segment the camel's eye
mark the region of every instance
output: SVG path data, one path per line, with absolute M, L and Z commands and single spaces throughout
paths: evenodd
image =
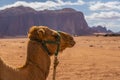
M 59 40 L 59 35 L 54 35 L 55 40 Z
M 58 35 L 54 35 L 54 38 L 57 39 L 58 37 Z
M 73 41 L 73 38 L 71 36 L 70 39 L 71 40 Z
M 52 33 L 52 35 L 56 40 L 58 38 L 58 34 L 56 33 Z

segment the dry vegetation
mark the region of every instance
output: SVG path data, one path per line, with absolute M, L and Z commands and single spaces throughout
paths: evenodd
M 75 37 L 76 43 L 76 45 L 72 48 L 67 49 L 59 55 L 59 59 L 60 63 L 58 67 L 57 68 L 57 80 L 120 80 L 120 37 L 96 37 L 90 36 L 88 37 Z M 29 41 L 25 38 L 19 38 L 15 39 L 0 39 L 0 56 L 7 64 L 8 65 L 12 67 L 19 67 L 23 65 L 25 61 L 26 57 L 26 53 L 27 41 Z M 47 80 L 52 80 L 52 64 L 50 71 L 51 69 L 49 76 Z M 53 56 L 51 59 L 53 60 Z

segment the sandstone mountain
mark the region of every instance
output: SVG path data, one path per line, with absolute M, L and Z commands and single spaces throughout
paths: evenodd
M 93 31 L 94 31 L 98 33 L 114 33 L 110 30 L 107 30 L 107 28 L 103 26 L 99 25 L 97 26 L 95 26 L 91 27 Z
M 3 10 L 0 11 L 0 35 L 7 36 L 15 36 L 26 35 L 28 30 L 31 26 L 36 25 L 36 26 L 41 25 L 48 26 L 53 29 L 67 32 L 74 35 L 87 35 L 91 34 L 96 31 L 88 27 L 88 25 L 86 21 L 82 12 L 78 11 L 75 10 L 70 8 L 66 8 L 59 10 L 49 10 L 37 11 L 31 8 L 27 7 L 20 6 L 18 7 L 14 7 Z

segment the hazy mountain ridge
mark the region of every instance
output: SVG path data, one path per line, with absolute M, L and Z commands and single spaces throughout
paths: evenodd
M 96 26 L 93 26 L 92 28 L 95 32 L 102 33 L 114 33 L 110 30 L 107 30 L 107 28 L 100 25 Z
M 0 11 L 0 35 L 14 36 L 21 35 L 26 35 L 29 28 L 34 25 L 43 25 L 48 26 L 53 29 L 58 30 L 64 31 L 74 35 L 89 35 L 95 32 L 97 32 L 97 28 L 95 29 L 88 27 L 88 25 L 84 17 L 84 14 L 82 12 L 78 11 L 75 10 L 70 8 L 66 8 L 59 10 L 50 10 L 36 11 L 33 9 L 28 7 L 18 6 L 20 7 L 15 7 L 7 9 Z M 106 28 L 105 31 L 107 32 Z M 98 31 L 99 33 L 100 31 L 100 30 Z

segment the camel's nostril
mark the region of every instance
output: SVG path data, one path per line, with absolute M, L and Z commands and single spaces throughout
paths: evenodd
M 70 43 L 70 47 L 73 47 L 76 43 L 77 42 L 73 41 Z
M 76 43 L 74 40 L 72 44 L 74 46 Z
M 75 40 L 74 42 L 74 46 L 76 44 Z

